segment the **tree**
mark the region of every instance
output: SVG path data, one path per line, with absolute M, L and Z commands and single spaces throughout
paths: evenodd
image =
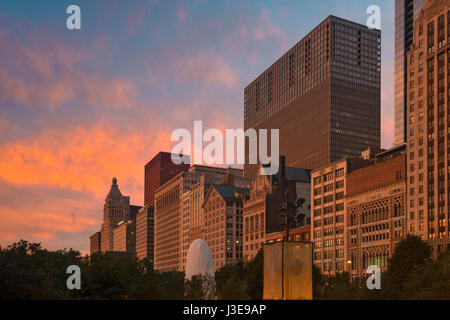
M 319 300 L 324 298 L 323 295 L 323 290 L 324 284 L 325 282 L 320 270 L 317 266 L 313 264 L 312 268 L 312 272 L 313 292 L 313 299 L 315 300 L 319 299 Z
M 264 264 L 263 255 L 263 251 L 264 250 L 260 249 L 254 259 L 246 264 L 244 269 L 245 273 L 246 285 L 247 295 L 253 300 L 262 300 L 263 296 L 263 278 L 264 280 L 263 269 Z
M 215 274 L 216 292 L 218 299 L 230 299 L 231 292 L 236 292 L 235 288 L 231 286 L 243 285 L 244 273 L 244 264 L 241 262 L 237 262 L 239 263 L 224 265 L 221 269 L 217 270 Z
M 185 298 L 189 300 L 201 300 L 204 298 L 204 294 L 202 277 L 201 275 L 197 275 L 192 277 L 193 278 L 189 280 L 189 279 L 185 280 L 185 292 L 186 290 Z
M 408 281 L 410 274 L 414 272 L 416 268 L 422 267 L 430 260 L 431 254 L 431 250 L 429 246 L 417 236 L 407 235 L 406 238 L 397 243 L 392 256 L 388 263 L 387 271 L 382 276 L 382 288 L 384 297 L 390 299 L 397 299 L 402 298 L 401 294 L 403 287 Z
M 450 299 L 450 250 L 447 250 L 447 252 L 439 256 L 437 260 L 427 260 L 424 265 L 416 267 L 411 273 L 407 280 L 403 285 L 400 297 L 406 299 L 416 299 L 425 300 L 429 299 L 438 300 L 446 300 Z
M 245 280 L 241 279 L 237 279 L 229 278 L 226 282 L 222 289 L 219 296 L 217 297 L 221 300 L 247 300 L 250 298 L 247 293 L 247 286 Z
M 79 252 L 72 250 L 61 250 L 52 252 L 43 249 L 39 243 L 31 243 L 27 241 L 21 240 L 20 241 L 0 250 L 0 299 L 70 299 L 72 294 L 66 287 L 66 282 L 67 276 L 66 271 L 68 266 L 73 264 L 80 265 L 83 263 Z
M 184 300 L 184 284 L 185 276 L 184 272 L 171 271 L 173 272 L 167 272 L 159 273 L 159 279 L 160 277 L 159 286 L 160 299 L 167 300 Z
M 359 280 L 352 280 L 348 272 L 343 273 L 338 273 L 335 275 L 326 279 L 324 282 L 324 286 L 322 290 L 322 299 L 339 300 L 354 300 L 359 298 L 360 289 Z

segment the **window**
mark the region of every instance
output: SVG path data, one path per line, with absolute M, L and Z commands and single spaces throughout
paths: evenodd
M 344 168 L 342 168 L 335 171 L 335 177 L 338 178 L 344 176 Z

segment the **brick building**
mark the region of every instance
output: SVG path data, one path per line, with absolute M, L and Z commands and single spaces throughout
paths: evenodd
M 436 255 L 450 246 L 450 217 L 449 212 L 450 204 L 449 191 L 448 187 L 450 178 L 450 119 L 449 114 L 450 90 L 449 86 L 450 80 L 450 2 L 441 0 L 429 0 L 424 6 L 415 22 L 414 31 L 414 40 L 407 55 L 407 71 L 408 75 L 407 92 L 407 132 L 408 206 L 408 232 L 419 236 L 431 245 Z
M 280 232 L 281 228 L 280 208 L 285 200 L 285 192 L 289 192 L 289 202 L 295 202 L 299 199 L 305 199 L 302 207 L 298 208 L 297 213 L 304 215 L 303 225 L 310 225 L 310 170 L 298 168 L 285 167 L 285 160 L 282 156 L 280 159 L 280 169 L 277 175 L 262 175 L 260 170 L 258 170 L 258 175 L 251 185 L 249 198 L 244 201 L 244 261 L 252 260 L 262 246 L 267 241 L 266 235 L 276 232 Z
M 172 153 L 163 152 L 159 152 L 156 156 L 145 165 L 144 176 L 144 206 L 154 206 L 154 196 L 156 189 L 181 172 L 185 172 L 190 168 L 190 163 L 178 165 L 174 164 L 171 158 Z M 188 160 L 190 156 L 182 156 L 187 158 Z
M 208 191 L 203 205 L 204 211 L 204 237 L 206 242 L 210 248 L 212 253 L 216 270 L 228 264 L 234 263 L 238 260 L 242 260 L 243 256 L 243 201 L 248 195 L 248 189 L 225 185 L 211 185 Z

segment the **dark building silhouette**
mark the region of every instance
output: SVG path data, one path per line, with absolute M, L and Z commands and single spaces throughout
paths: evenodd
M 91 236 L 90 237 L 90 253 L 91 255 L 97 252 L 101 251 L 101 234 L 100 232 L 96 232 Z
M 156 189 L 162 185 L 181 172 L 185 172 L 189 170 L 190 164 L 183 164 L 177 165 L 173 163 L 171 157 L 171 153 L 163 152 L 159 152 L 154 158 L 145 165 L 144 188 L 144 206 L 154 206 L 154 194 Z
M 329 16 L 291 49 L 244 89 L 244 129 L 280 129 L 280 154 L 286 155 L 286 166 L 314 169 L 345 157 L 357 156 L 369 146 L 380 147 L 380 84 L 381 62 L 381 31 L 374 29 L 370 30 L 366 26 L 335 17 Z M 255 178 L 258 165 L 248 165 L 248 147 L 246 147 L 246 163 L 244 173 L 246 178 Z

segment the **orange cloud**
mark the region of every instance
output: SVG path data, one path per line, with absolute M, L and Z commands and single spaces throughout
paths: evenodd
M 41 241 L 50 248 L 61 248 L 61 238 L 67 237 L 65 245 L 86 251 L 89 245 L 88 235 L 100 228 L 104 199 L 107 193 L 113 176 L 118 177 L 120 188 L 124 195 L 130 195 L 132 204 L 143 204 L 143 169 L 146 162 L 159 151 L 170 149 L 170 130 L 164 129 L 122 132 L 102 124 L 98 124 L 90 128 L 80 126 L 65 129 L 47 128 L 35 137 L 0 144 L 0 244 L 5 245 L 22 238 L 35 241 Z M 79 237 L 83 241 L 74 245 L 74 237 Z
M 74 190 L 91 192 L 100 198 L 104 196 L 106 185 L 113 176 L 122 177 L 121 181 L 125 184 L 131 181 L 133 185 L 142 186 L 142 169 L 146 161 L 154 154 L 160 150 L 170 146 L 170 136 L 168 131 L 154 131 L 150 129 L 140 132 L 134 131 L 121 133 L 103 124 L 98 124 L 93 127 L 87 128 L 80 126 L 66 129 L 47 128 L 37 136 L 14 142 L 5 142 L 0 148 L 0 179 L 15 184 L 56 186 L 60 188 L 70 188 Z

